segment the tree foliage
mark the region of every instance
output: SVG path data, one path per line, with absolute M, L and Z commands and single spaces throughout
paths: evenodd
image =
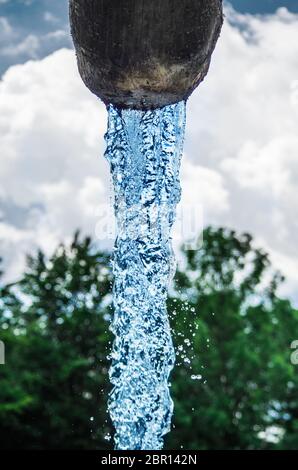
M 291 365 L 291 342 L 298 338 L 298 314 L 289 301 L 278 297 L 277 291 L 283 277 L 273 271 L 267 253 L 255 248 L 251 237 L 247 234 L 239 235 L 227 229 L 209 228 L 204 231 L 204 242 L 201 250 L 183 252 L 184 262 L 176 274 L 174 287 L 168 302 L 177 353 L 177 366 L 172 376 L 172 392 L 175 402 L 175 414 L 173 432 L 166 437 L 166 447 L 172 449 L 234 449 L 298 448 L 298 393 L 297 366 Z M 81 239 L 77 233 L 70 247 L 60 245 L 51 258 L 47 259 L 42 252 L 28 258 L 26 271 L 18 283 L 0 287 L 0 338 L 6 345 L 6 366 L 0 366 L 0 447 L 26 449 L 100 449 L 111 448 L 112 427 L 105 410 L 109 388 L 107 356 L 112 338 L 108 329 L 111 316 L 111 290 L 112 278 L 109 254 L 96 250 L 89 238 Z

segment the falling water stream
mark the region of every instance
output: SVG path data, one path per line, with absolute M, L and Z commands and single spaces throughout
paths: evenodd
M 117 236 L 114 252 L 113 270 L 115 278 L 114 289 L 114 313 L 111 327 L 114 337 L 111 359 L 110 378 L 113 388 L 109 398 L 109 412 L 115 428 L 115 448 L 121 450 L 157 450 L 163 448 L 163 436 L 170 431 L 173 406 L 169 391 L 169 376 L 175 361 L 175 356 L 166 306 L 168 286 L 175 272 L 175 260 L 171 242 L 171 229 L 175 219 L 176 208 L 181 194 L 179 174 L 185 127 L 185 101 L 151 111 L 125 110 L 109 105 L 109 114 L 106 157 L 110 163 L 115 195 L 115 212 L 117 223 Z

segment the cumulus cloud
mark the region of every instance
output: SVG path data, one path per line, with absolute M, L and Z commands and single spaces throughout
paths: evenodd
M 183 202 L 203 206 L 205 223 L 224 224 L 240 230 L 252 232 L 260 243 L 271 252 L 276 265 L 290 278 L 286 290 L 293 295 L 298 276 L 295 265 L 298 260 L 297 235 L 297 213 L 298 205 L 295 188 L 298 180 L 298 161 L 296 157 L 298 149 L 297 124 L 298 110 L 298 17 L 281 8 L 276 14 L 264 17 L 241 15 L 230 9 L 212 64 L 209 76 L 189 101 L 185 152 L 182 169 Z M 3 206 L 0 218 L 0 236 L 9 276 L 14 277 L 21 266 L 23 253 L 38 245 L 50 252 L 59 240 L 68 240 L 77 226 L 94 235 L 97 222 L 97 206 L 110 201 L 110 184 L 108 166 L 103 157 L 104 147 L 103 137 L 106 127 L 106 112 L 104 106 L 85 89 L 78 76 L 73 51 L 62 49 L 40 61 L 32 61 L 10 68 L 0 84 L 0 135 L 1 139 L 0 198 Z
M 27 57 L 36 58 L 39 56 L 37 54 L 40 48 L 40 41 L 38 37 L 34 35 L 30 34 L 21 41 L 15 44 L 10 44 L 2 48 L 0 52 L 1 55 L 4 56 L 14 57 L 24 55 L 24 53 Z
M 17 63 L 23 63 L 30 59 L 41 59 L 56 50 L 65 47 L 72 47 L 70 38 L 68 20 L 68 2 L 59 0 L 44 1 L 34 2 L 30 0 L 26 0 L 15 2 L 11 2 L 11 5 L 7 5 L 8 1 L 0 0 L 0 75 L 4 74 L 8 67 Z M 20 16 L 22 19 L 22 24 L 20 24 Z
M 204 208 L 208 207 L 208 212 L 214 216 L 214 218 L 228 210 L 229 206 L 229 194 L 222 176 L 219 172 L 210 168 L 201 166 L 198 162 L 192 162 L 186 155 L 182 164 L 182 168 L 181 172 L 183 189 L 182 197 L 181 201 L 182 205 L 190 205 L 195 204 Z
M 294 294 L 298 279 L 298 271 L 293 268 L 293 260 L 298 261 L 298 250 L 296 241 L 298 232 L 298 202 L 296 191 L 298 180 L 298 136 L 297 132 L 298 110 L 298 16 L 288 12 L 285 8 L 281 8 L 274 15 L 260 16 L 240 15 L 231 9 L 227 12 L 229 20 L 225 23 L 222 36 L 215 53 L 209 76 L 189 102 L 188 128 L 186 146 L 187 157 L 195 164 L 202 165 L 219 174 L 229 195 L 229 211 L 216 214 L 216 222 L 253 233 L 261 244 L 270 250 L 274 263 L 290 278 L 285 290 Z M 208 202 L 205 206 L 205 214 L 208 219 L 209 206 Z
M 93 234 L 96 221 L 96 208 L 103 200 L 103 195 L 109 186 L 108 166 L 103 157 L 103 136 L 106 126 L 106 112 L 104 106 L 83 87 L 78 76 L 73 52 L 68 50 L 60 50 L 41 61 L 34 61 L 13 67 L 8 70 L 0 84 L 0 132 L 1 138 L 0 199 L 4 208 L 0 230 L 0 237 L 4 245 L 1 250 L 9 259 L 9 277 L 15 276 L 16 272 L 11 253 L 23 254 L 24 247 L 27 251 L 33 246 L 39 245 L 49 253 L 60 240 L 69 239 L 76 228 L 80 227 L 86 232 Z

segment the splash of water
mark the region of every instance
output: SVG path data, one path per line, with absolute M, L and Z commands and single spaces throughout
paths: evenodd
M 110 105 L 108 128 L 106 136 L 107 147 L 106 156 L 110 163 L 115 195 L 115 211 L 118 235 L 115 243 L 113 269 L 115 277 L 114 290 L 114 312 L 111 329 L 115 337 L 111 357 L 110 381 L 114 386 L 109 398 L 109 412 L 115 428 L 115 448 L 121 450 L 157 450 L 163 448 L 163 436 L 170 431 L 173 406 L 169 391 L 169 376 L 174 364 L 175 357 L 166 307 L 167 291 L 175 271 L 176 264 L 171 243 L 170 231 L 175 219 L 176 207 L 181 195 L 179 173 L 185 126 L 185 102 L 152 111 L 120 110 Z

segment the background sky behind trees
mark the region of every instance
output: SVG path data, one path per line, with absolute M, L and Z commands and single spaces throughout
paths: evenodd
M 298 108 L 298 17 L 293 12 L 298 12 L 298 1 L 261 0 L 257 1 L 233 0 L 234 10 L 226 6 L 226 21 L 212 64 L 208 78 L 189 100 L 185 153 L 182 169 L 183 204 L 195 204 L 203 207 L 205 225 L 219 224 L 251 232 L 259 243 L 270 252 L 274 265 L 286 274 L 288 281 L 281 290 L 297 303 L 298 217 L 297 181 L 298 177 L 298 143 L 297 130 Z M 16 279 L 24 265 L 24 253 L 40 245 L 49 254 L 61 240 L 69 241 L 77 227 L 94 236 L 99 205 L 110 203 L 110 188 L 108 166 L 103 158 L 104 146 L 103 137 L 106 127 L 106 112 L 102 104 L 85 89 L 77 73 L 67 22 L 67 2 L 60 0 L 0 0 L 0 7 L 0 122 L 1 161 L 0 172 L 0 252 L 4 257 L 5 279 Z M 177 245 L 182 241 L 176 233 Z

